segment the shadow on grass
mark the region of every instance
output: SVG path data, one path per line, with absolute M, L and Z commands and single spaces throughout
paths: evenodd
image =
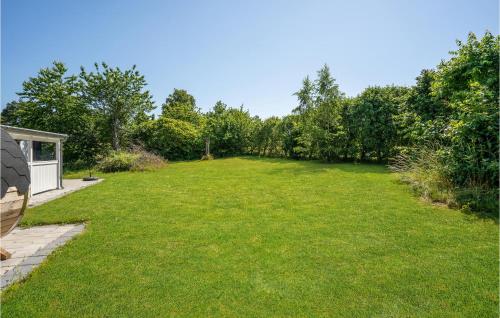
M 257 162 L 264 162 L 279 166 L 275 169 L 271 169 L 266 173 L 277 173 L 275 174 L 286 172 L 294 174 L 315 173 L 319 173 L 336 170 L 344 172 L 360 174 L 388 174 L 389 171 L 385 165 L 376 163 L 364 163 L 342 162 L 335 162 L 329 163 L 316 160 L 299 160 L 276 158 L 247 156 L 239 157 L 239 158 L 245 160 Z
M 270 169 L 265 173 L 276 174 L 289 173 L 295 175 L 303 174 L 320 173 L 335 170 L 349 173 L 360 174 L 391 174 L 390 170 L 385 165 L 378 163 L 362 162 L 364 163 L 342 162 L 327 163 L 315 160 L 297 160 L 277 158 L 250 156 L 238 157 L 241 159 L 257 162 L 264 162 L 279 166 L 279 168 Z M 461 212 L 467 220 L 471 222 L 485 220 L 491 220 L 499 225 L 499 214 L 488 213 L 466 209 L 462 209 L 454 207 L 450 207 L 445 204 L 441 204 L 426 200 L 429 205 L 438 205 Z M 400 180 L 391 180 L 403 187 L 407 187 L 410 193 L 417 198 L 421 196 L 416 192 L 406 183 Z
M 490 220 L 494 221 L 497 226 L 499 223 L 499 215 L 490 214 L 490 213 L 472 211 L 470 210 L 464 210 L 462 209 L 460 210 L 463 214 L 467 221 L 473 222 L 477 221 Z
M 89 219 L 75 217 L 67 220 L 29 220 L 31 219 L 25 220 L 21 220 L 21 221 L 18 225 L 19 227 L 23 229 L 30 228 L 35 226 L 54 225 L 80 224 L 87 224 L 90 222 Z

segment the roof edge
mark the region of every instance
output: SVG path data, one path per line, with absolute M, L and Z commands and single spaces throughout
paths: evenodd
M 46 137 L 50 137 L 57 138 L 65 140 L 68 138 L 68 135 L 66 134 L 57 133 L 38 130 L 25 128 L 11 126 L 5 125 L 0 125 L 0 127 L 4 129 L 8 132 L 23 134 L 28 134 Z

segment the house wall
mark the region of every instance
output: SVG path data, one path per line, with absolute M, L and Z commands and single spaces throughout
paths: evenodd
M 30 195 L 32 195 L 46 191 L 62 188 L 62 143 L 60 138 L 53 138 L 45 136 L 37 136 L 33 134 L 13 132 L 7 130 L 13 139 L 18 140 L 21 148 L 26 157 L 30 171 L 31 185 Z M 55 143 L 56 155 L 55 160 L 39 161 L 33 161 L 33 149 L 32 142 L 34 141 L 48 142 Z

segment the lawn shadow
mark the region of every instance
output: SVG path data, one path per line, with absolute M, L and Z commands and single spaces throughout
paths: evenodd
M 238 157 L 243 160 L 247 160 L 257 162 L 264 162 L 276 165 L 276 168 L 272 169 L 267 169 L 267 173 L 277 174 L 285 172 L 296 175 L 300 174 L 319 173 L 336 170 L 344 172 L 359 174 L 388 174 L 389 170 L 385 165 L 376 163 L 365 163 L 343 162 L 324 162 L 317 160 L 299 160 L 276 158 L 249 156 Z
M 497 214 L 488 213 L 477 211 L 470 210 L 466 209 L 456 209 L 458 210 L 463 214 L 465 219 L 470 222 L 489 220 L 493 221 L 497 226 L 499 223 L 499 215 Z
M 392 174 L 388 167 L 382 164 L 365 162 L 361 163 L 347 162 L 335 162 L 329 163 L 316 160 L 295 160 L 291 159 L 275 158 L 252 156 L 244 156 L 238 158 L 256 162 L 265 162 L 278 166 L 275 168 L 266 169 L 266 173 L 273 174 L 281 174 L 285 172 L 289 174 L 297 175 L 304 174 L 322 173 L 334 170 L 357 174 Z M 466 219 L 470 222 L 488 220 L 493 220 L 495 224 L 499 224 L 499 215 L 451 207 L 444 204 L 446 208 L 454 210 L 463 214 Z M 411 195 L 418 199 L 419 195 L 405 182 L 398 179 L 390 181 L 407 188 Z M 433 206 L 443 206 L 442 204 L 425 200 L 428 205 Z
M 413 188 L 410 183 L 405 181 L 400 178 L 396 178 L 391 182 L 405 188 L 412 196 L 418 199 L 424 203 L 430 206 L 439 207 L 456 211 L 462 214 L 467 221 L 472 222 L 478 221 L 491 220 L 495 222 L 495 224 L 499 224 L 499 217 L 498 213 L 496 214 L 476 211 L 447 204 L 446 202 L 428 198 L 424 198 L 418 191 Z

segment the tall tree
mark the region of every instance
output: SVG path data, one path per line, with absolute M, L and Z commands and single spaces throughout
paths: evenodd
M 24 82 L 22 91 L 18 93 L 20 100 L 11 103 L 4 109 L 2 122 L 20 127 L 64 133 L 70 136 L 65 143 L 64 150 L 65 161 L 69 162 L 94 156 L 104 148 L 97 139 L 92 110 L 88 108 L 81 96 L 81 86 L 76 76 L 67 75 L 67 68 L 62 62 L 54 62 L 51 67 L 41 69 L 37 75 Z
M 230 108 L 219 100 L 214 106 L 212 111 L 207 114 L 207 119 L 205 136 L 210 136 L 211 148 L 216 156 L 238 155 L 251 152 L 253 142 L 252 139 L 254 135 L 256 120 L 250 116 L 249 112 L 243 109 L 243 105 L 239 108 Z
M 281 145 L 281 139 L 280 130 L 281 119 L 275 116 L 273 116 L 263 121 L 258 120 L 258 128 L 254 136 L 257 144 L 257 155 L 266 155 L 275 156 L 279 154 Z
M 173 93 L 168 96 L 165 102 L 162 106 L 162 116 L 178 120 L 189 122 L 195 125 L 199 124 L 201 119 L 201 115 L 199 110 L 196 106 L 195 98 L 191 95 L 185 90 L 181 89 L 174 89 Z
M 145 90 L 146 82 L 143 75 L 140 74 L 135 65 L 130 69 L 123 71 L 119 67 L 113 68 L 104 63 L 100 65 L 96 63 L 94 72 L 87 72 L 82 66 L 80 74 L 80 78 L 82 82 L 83 96 L 85 100 L 97 113 L 102 121 L 106 123 L 107 128 L 104 132 L 110 137 L 113 149 L 119 150 L 126 141 L 127 130 L 135 118 L 153 110 L 154 108 L 152 98 L 149 91 Z
M 297 107 L 292 111 L 300 115 L 304 115 L 306 112 L 314 107 L 314 94 L 313 96 L 315 90 L 314 85 L 309 78 L 309 76 L 306 76 L 303 81 L 301 89 L 293 94 L 297 97 L 299 103 Z
M 470 33 L 465 43 L 457 41 L 458 50 L 451 52 L 453 58 L 440 64 L 436 72 L 436 78 L 432 86 L 433 94 L 452 109 L 449 124 L 445 132 L 449 142 L 449 146 L 446 158 L 450 176 L 458 186 L 472 186 L 498 188 L 499 172 L 498 159 L 499 153 L 498 124 L 499 112 L 498 102 L 499 98 L 499 69 L 500 37 L 488 32 L 479 40 L 474 33 Z
M 10 101 L 12 102 L 8 102 L 1 112 L 0 121 L 2 124 L 16 126 L 22 126 L 22 120 L 23 119 L 18 116 L 18 112 L 22 104 L 18 101 Z
M 361 159 L 376 159 L 380 161 L 385 160 L 391 156 L 396 139 L 396 126 L 394 118 L 398 113 L 400 106 L 409 90 L 404 87 L 392 86 L 382 87 L 376 86 L 365 89 L 356 99 L 353 116 L 357 119 L 356 132 L 359 142 Z
M 330 71 L 329 67 L 325 64 L 318 72 L 318 77 L 315 82 L 316 94 L 316 99 L 315 128 L 313 134 L 316 145 L 317 143 L 319 158 L 329 161 L 340 158 L 347 137 L 342 120 L 342 112 L 341 103 L 343 96 Z
M 313 134 L 315 129 L 314 116 L 316 109 L 316 102 L 315 98 L 316 88 L 314 83 L 307 76 L 303 81 L 301 89 L 294 94 L 297 98 L 298 102 L 298 106 L 294 109 L 294 113 L 298 115 L 295 119 L 297 119 L 294 125 L 294 128 L 296 132 L 295 137 L 296 138 L 293 149 L 294 157 L 301 158 L 312 158 L 316 149 Z
M 423 121 L 435 120 L 438 116 L 448 115 L 444 106 L 432 93 L 432 84 L 435 80 L 436 72 L 433 70 L 424 69 L 416 79 L 416 84 L 411 89 L 408 100 L 408 104 L 410 105 L 411 111 L 415 112 Z
M 315 83 L 316 91 L 316 105 L 318 106 L 322 103 L 334 101 L 339 99 L 342 95 L 337 84 L 336 85 L 335 80 L 332 76 L 329 67 L 325 64 L 317 73 L 317 78 Z

